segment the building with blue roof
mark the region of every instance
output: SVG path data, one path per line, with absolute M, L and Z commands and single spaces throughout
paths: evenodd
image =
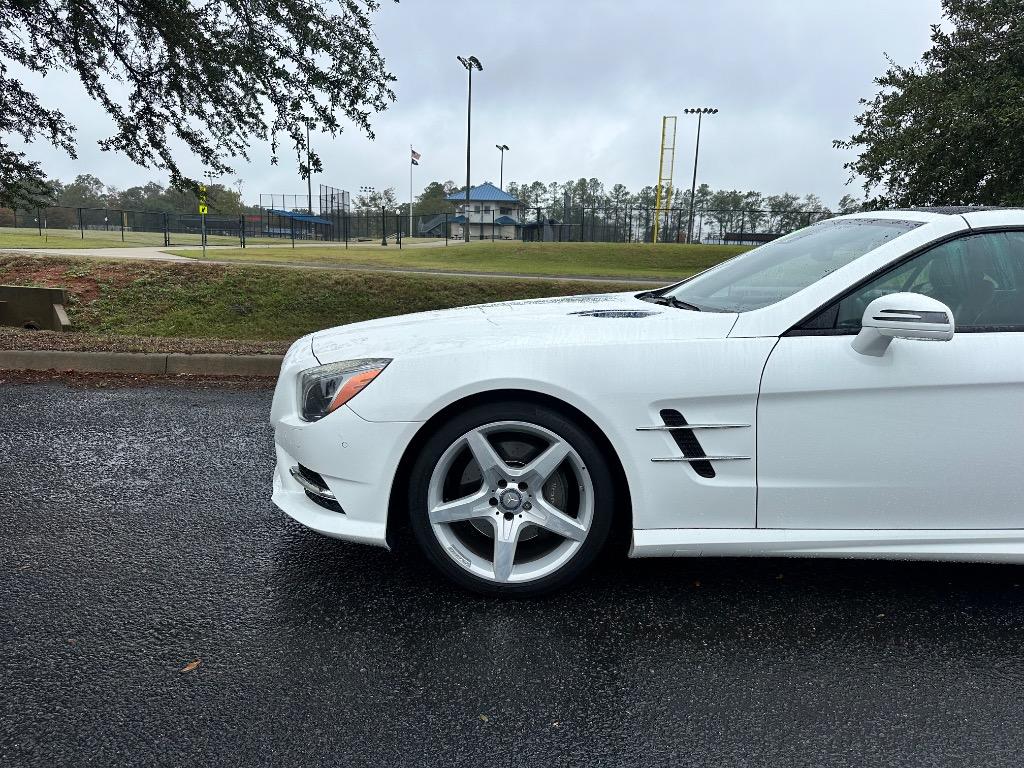
M 469 230 L 470 239 L 516 239 L 520 236 L 522 223 L 522 210 L 520 201 L 512 195 L 500 189 L 489 182 L 470 188 L 469 201 L 467 205 L 465 191 L 449 194 L 446 199 L 456 205 L 457 215 L 448 219 L 451 230 L 450 236 L 455 239 L 465 239 L 465 227 Z

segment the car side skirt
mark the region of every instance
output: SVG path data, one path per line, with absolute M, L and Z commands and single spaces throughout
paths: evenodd
M 797 530 L 767 529 L 648 529 L 634 531 L 629 557 L 699 557 L 703 556 L 822 557 L 1024 563 L 1024 529 L 992 530 Z

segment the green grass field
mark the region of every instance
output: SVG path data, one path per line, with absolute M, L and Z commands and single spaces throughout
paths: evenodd
M 624 285 L 586 282 L 445 277 L 373 272 L 282 269 L 272 267 L 108 260 L 58 256 L 0 255 L 0 283 L 67 288 L 72 294 L 68 309 L 74 332 L 144 336 L 255 340 L 288 340 L 325 327 L 405 313 L 493 301 L 621 290 Z
M 101 230 L 97 231 L 86 230 L 84 240 L 79 230 L 44 230 L 44 234 L 40 235 L 37 229 L 15 228 L 2 227 L 0 231 L 0 248 L 87 248 L 110 247 L 129 247 L 148 244 L 163 245 L 163 235 L 153 234 L 149 243 L 149 233 L 145 233 L 146 242 L 128 241 L 122 242 L 119 230 L 106 232 Z M 144 233 L 133 233 L 133 237 L 141 237 Z
M 0 227 L 0 248 L 35 248 L 58 249 L 142 247 L 150 246 L 162 247 L 164 243 L 163 233 L 153 232 L 126 231 L 122 242 L 119 227 L 108 230 L 85 230 L 84 239 L 80 230 L 62 229 L 48 229 L 40 233 L 38 229 L 24 228 Z M 172 233 L 172 243 L 179 245 L 202 245 L 199 234 L 186 233 Z M 209 235 L 208 245 L 219 245 L 238 246 L 238 238 L 233 236 Z M 258 238 L 249 240 L 255 243 L 280 243 L 276 239 Z
M 0 248 L 39 248 L 56 249 L 142 247 L 162 247 L 164 243 L 163 234 L 158 232 L 126 231 L 122 241 L 119 227 L 108 230 L 85 229 L 84 236 L 78 229 L 38 229 L 22 227 L 0 227 Z M 290 239 L 268 237 L 248 237 L 247 245 L 274 245 L 279 250 L 293 250 Z M 201 236 L 197 233 L 171 232 L 172 246 L 202 246 Z M 238 237 L 231 235 L 209 234 L 207 240 L 209 246 L 232 246 L 238 249 Z M 310 241 L 300 239 L 295 241 L 296 248 L 333 248 Z M 418 245 L 439 242 L 439 238 L 406 238 L 407 243 Z M 351 247 L 377 247 L 380 240 L 376 238 L 362 243 L 352 242 Z
M 399 250 L 398 246 L 349 248 L 336 245 L 295 248 L 268 247 L 237 249 L 219 249 L 208 253 L 207 259 L 258 262 L 335 264 L 348 266 L 409 267 L 420 269 L 532 275 L 678 279 L 695 273 L 749 249 L 745 246 L 665 244 L 585 243 L 525 243 L 518 241 L 497 241 Z M 195 251 L 171 251 L 197 259 Z

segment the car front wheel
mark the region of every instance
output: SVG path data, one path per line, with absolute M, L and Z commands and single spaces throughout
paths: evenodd
M 486 594 L 535 595 L 558 589 L 576 578 L 591 564 L 609 536 L 615 494 L 608 463 L 590 436 L 572 421 L 556 410 L 526 402 L 476 406 L 449 420 L 428 439 L 412 470 L 410 490 L 410 522 L 416 539 L 430 561 L 452 580 L 467 588 Z

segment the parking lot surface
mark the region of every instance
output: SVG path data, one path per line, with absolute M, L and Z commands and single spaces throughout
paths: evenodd
M 424 765 L 497 766 L 686 765 L 1019 765 L 1024 743 L 1024 569 L 1014 566 L 771 560 L 629 561 L 606 564 L 572 590 L 541 601 L 506 602 L 466 595 L 441 580 L 418 558 L 321 538 L 285 518 L 271 506 L 272 434 L 267 422 L 271 392 L 266 387 L 102 386 L 10 381 L 0 385 L 0 765 Z

